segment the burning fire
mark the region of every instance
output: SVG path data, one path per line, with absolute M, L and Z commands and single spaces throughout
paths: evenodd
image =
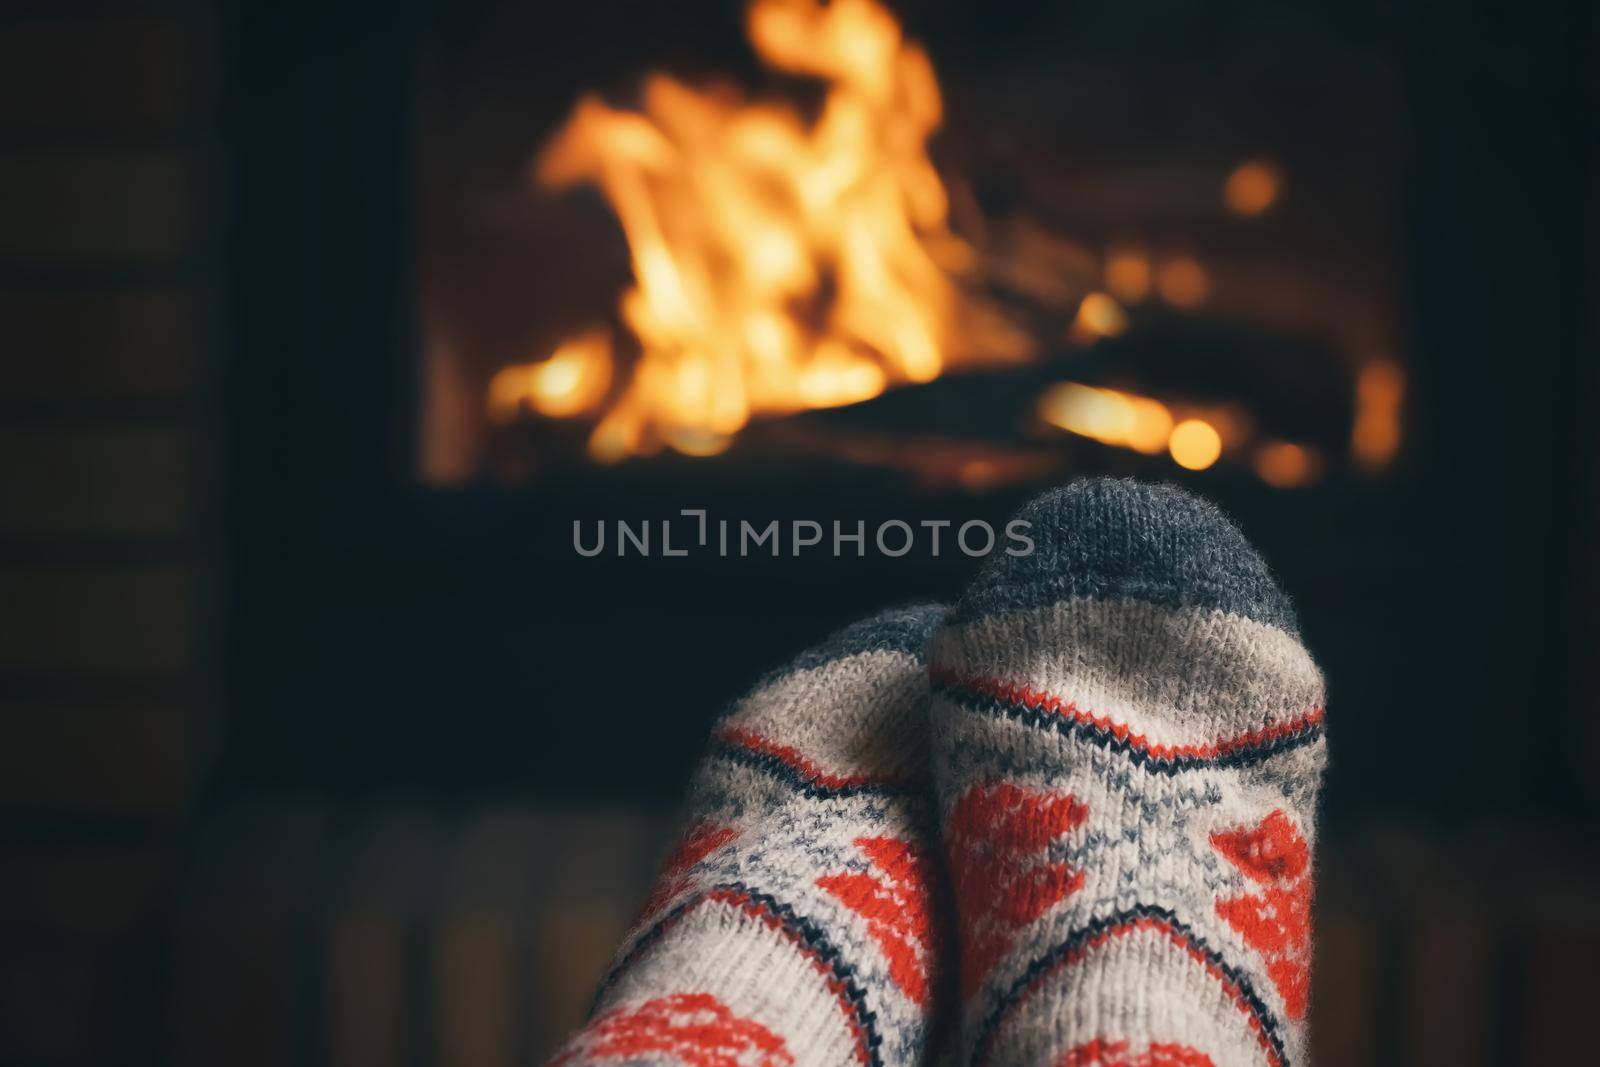
M 589 455 L 607 463 L 668 448 L 693 457 L 720 454 L 753 418 L 861 402 L 900 382 L 929 382 L 954 365 L 1028 359 L 1036 346 L 984 293 L 991 285 L 1053 315 L 1072 315 L 1062 340 L 1084 346 L 1131 329 L 1130 309 L 1156 296 L 1173 308 L 1189 312 L 1211 300 L 1214 276 L 1195 256 L 1118 243 L 1100 257 L 1022 216 L 991 227 L 970 195 L 956 199 L 976 249 L 951 232 L 951 200 L 926 148 L 941 119 L 942 97 L 928 56 L 875 0 L 751 0 L 746 33 L 757 55 L 772 71 L 819 81 L 822 93 L 814 107 L 746 98 L 733 89 L 692 87 L 661 73 L 646 78 L 637 111 L 585 97 L 537 156 L 533 176 L 546 191 L 591 184 L 604 194 L 628 242 L 632 273 L 613 322 L 586 327 L 537 362 L 503 368 L 490 382 L 488 408 L 493 421 L 507 423 L 525 414 L 587 421 Z M 1316 483 L 1328 466 L 1318 445 L 1257 436 L 1252 415 L 1235 404 L 1198 407 L 1065 381 L 1045 391 L 1036 408 L 1041 422 L 1106 445 L 1169 458 L 1188 471 L 1245 459 L 1269 486 L 1288 488 Z M 1372 361 L 1360 372 L 1349 454 L 1357 467 L 1376 472 L 1390 464 L 1398 451 L 1405 376 L 1392 361 Z M 1241 218 L 1263 215 L 1280 200 L 1286 176 L 1275 163 L 1252 159 L 1233 169 L 1222 190 L 1226 209 Z M 982 457 L 963 467 L 963 484 L 988 484 L 998 461 Z
M 824 95 L 814 118 L 787 104 L 750 102 L 727 90 L 696 89 L 659 73 L 645 81 L 640 111 L 623 110 L 585 98 L 536 159 L 536 180 L 550 190 L 591 182 L 606 195 L 629 242 L 634 282 L 619 299 L 620 320 L 639 345 L 638 360 L 624 370 L 603 327 L 567 342 L 542 363 L 504 369 L 491 385 L 490 409 L 505 416 L 525 407 L 556 418 L 601 413 L 588 444 L 594 458 L 609 462 L 668 446 L 693 456 L 715 454 L 754 416 L 849 404 L 873 397 L 895 382 L 928 382 L 954 362 L 1027 355 L 1025 341 L 988 326 L 982 343 L 965 326 L 959 279 L 971 266 L 973 253 L 948 227 L 948 196 L 925 148 L 941 117 L 941 98 L 929 58 L 873 0 L 756 0 L 748 10 L 747 35 L 762 61 L 777 72 L 821 79 Z

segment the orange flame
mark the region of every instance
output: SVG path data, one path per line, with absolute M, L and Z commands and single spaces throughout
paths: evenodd
M 489 411 L 495 421 L 508 421 L 526 408 L 550 417 L 568 417 L 592 411 L 602 400 L 611 380 L 611 339 L 605 330 L 593 330 L 563 343 L 548 359 L 534 364 L 506 367 L 496 374 L 490 383 Z
M 646 79 L 641 111 L 626 111 L 586 98 L 540 153 L 535 176 L 548 189 L 593 182 L 606 194 L 629 243 L 634 282 L 620 298 L 620 318 L 639 343 L 640 357 L 589 438 L 591 455 L 610 462 L 667 445 L 694 456 L 718 452 L 753 416 L 848 404 L 873 397 L 893 383 L 930 381 L 955 359 L 984 355 L 960 339 L 957 276 L 972 260 L 972 251 L 949 232 L 947 194 L 925 148 L 941 119 L 941 98 L 929 58 L 873 0 L 756 0 L 748 10 L 747 34 L 761 60 L 778 71 L 821 79 L 826 91 L 814 121 L 787 105 L 748 102 L 726 91 L 698 90 L 662 74 Z

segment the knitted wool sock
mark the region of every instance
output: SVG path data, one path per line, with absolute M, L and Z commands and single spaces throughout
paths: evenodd
M 1100 479 L 1048 493 L 1022 510 L 1038 547 L 1030 557 L 994 557 L 929 645 L 935 776 L 959 930 L 963 1063 L 1035 1067 L 1226 1067 L 1305 1062 L 1313 822 L 1325 754 L 1322 677 L 1299 640 L 1291 604 L 1240 532 L 1213 507 L 1175 488 Z
M 943 946 L 938 867 L 927 768 L 927 676 L 921 653 L 943 608 L 921 607 L 888 612 L 845 629 L 759 684 L 719 722 L 691 793 L 692 824 L 673 853 L 602 986 L 591 1020 L 552 1061 L 554 1065 L 637 1064 L 695 1067 L 826 1067 L 917 1064 L 926 1060 Z

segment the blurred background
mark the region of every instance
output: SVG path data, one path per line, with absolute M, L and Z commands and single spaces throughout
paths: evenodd
M 732 521 L 1002 520 L 1037 489 L 1092 472 L 1175 481 L 1222 503 L 1276 566 L 1330 681 L 1332 763 L 1323 821 L 1313 1013 L 1319 1064 L 1591 1063 L 1587 1013 L 1600 938 L 1596 351 L 1596 12 L 1578 0 L 1438 4 L 1147 0 L 650 4 L 510 1 L 21 2 L 0 8 L 0 215 L 0 716 L 0 1061 L 23 1064 L 511 1064 L 535 1062 L 574 1024 L 673 831 L 677 799 L 711 716 L 767 667 L 877 605 L 954 597 L 976 564 L 959 552 L 734 559 L 575 555 L 572 523 L 657 522 L 692 507 Z

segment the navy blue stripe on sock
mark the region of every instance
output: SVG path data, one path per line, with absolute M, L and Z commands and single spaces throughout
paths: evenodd
M 1183 944 L 1192 955 L 1221 974 L 1235 988 L 1237 1004 L 1259 1024 L 1261 1038 L 1268 1044 L 1280 1067 L 1291 1067 L 1284 1048 L 1280 1024 L 1255 991 L 1249 979 L 1242 971 L 1226 962 L 1223 957 L 1169 910 L 1155 905 L 1139 905 L 1093 922 L 1073 932 L 1063 941 L 1033 962 L 996 1003 L 977 1030 L 972 1055 L 972 1067 L 981 1067 L 990 1045 L 1008 1015 L 1026 996 L 1036 984 L 1098 937 L 1115 933 L 1119 927 L 1136 927 L 1143 923 L 1155 923 Z
M 752 768 L 766 774 L 807 797 L 820 800 L 842 799 L 855 796 L 902 797 L 918 795 L 920 787 L 915 784 L 880 781 L 851 781 L 844 784 L 830 785 L 785 762 L 776 755 L 753 750 L 728 739 L 713 738 L 708 758 L 719 759 Z
M 866 995 L 855 971 L 815 922 L 797 914 L 789 905 L 739 882 L 729 882 L 712 886 L 675 906 L 638 939 L 626 955 L 614 965 L 603 980 L 589 1013 L 592 1019 L 601 1002 L 623 973 L 667 933 L 682 918 L 718 893 L 732 894 L 739 903 L 747 903 L 768 916 L 804 947 L 806 951 L 827 968 L 837 985 L 841 1004 L 846 1006 L 862 1036 L 862 1047 L 867 1057 L 868 1067 L 883 1067 L 880 1050 L 882 1041 L 875 1014 L 866 1004 Z
M 1259 764 L 1278 755 L 1313 743 L 1324 736 L 1324 726 L 1320 720 L 1258 744 L 1245 745 L 1214 755 L 1182 755 L 1164 756 L 1153 754 L 1148 749 L 1095 724 L 1060 714 L 1040 704 L 1008 700 L 936 677 L 933 688 L 935 695 L 971 713 L 1011 719 L 1033 728 L 1053 731 L 1125 756 L 1138 766 L 1150 772 L 1170 776 L 1187 771 L 1211 768 L 1237 768 Z

